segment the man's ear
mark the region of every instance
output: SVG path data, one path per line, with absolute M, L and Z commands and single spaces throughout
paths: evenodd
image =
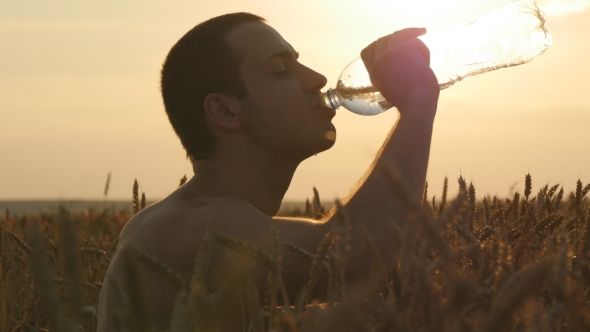
M 236 97 L 220 93 L 209 93 L 204 100 L 204 109 L 206 118 L 214 124 L 224 129 L 231 130 L 235 130 L 240 128 L 242 124 L 241 121 L 241 106 Z

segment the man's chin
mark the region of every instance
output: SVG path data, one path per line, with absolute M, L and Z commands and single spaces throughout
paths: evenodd
M 332 146 L 335 143 L 337 135 L 335 129 L 331 129 L 331 130 L 326 131 L 324 135 L 325 139 L 332 142 Z
M 333 147 L 335 143 L 336 139 L 336 134 L 335 130 L 330 130 L 325 132 L 321 144 L 318 148 L 316 152 L 316 154 L 322 152 L 323 152 Z

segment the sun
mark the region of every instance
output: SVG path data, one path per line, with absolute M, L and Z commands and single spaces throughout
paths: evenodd
M 383 2 L 393 7 L 394 8 L 416 16 L 429 16 L 433 14 L 450 8 L 465 0 L 380 0 Z

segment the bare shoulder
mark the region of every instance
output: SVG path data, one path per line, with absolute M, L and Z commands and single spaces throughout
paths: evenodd
M 225 197 L 205 197 L 182 200 L 174 199 L 170 197 L 143 210 L 131 219 L 124 229 L 121 235 L 122 248 L 134 246 L 141 249 L 187 274 L 192 271 L 194 256 L 198 250 L 204 237 L 208 234 L 224 234 L 264 249 L 269 245 L 269 234 L 272 226 L 278 230 L 280 239 L 311 249 L 317 246 L 327 230 L 327 226 L 309 219 L 280 218 L 272 218 L 264 214 L 248 203 L 240 199 Z
M 204 237 L 208 234 L 225 234 L 264 248 L 268 243 L 270 229 L 274 226 L 279 231 L 279 235 L 282 239 L 295 243 L 299 242 L 305 247 L 317 245 L 325 233 L 328 227 L 320 222 L 307 219 L 270 217 L 264 214 L 248 203 L 240 199 L 227 197 L 203 197 L 187 199 L 179 199 L 172 195 L 167 198 L 146 208 L 133 217 L 124 228 L 121 234 L 120 245 L 121 250 L 131 247 L 136 247 L 179 268 L 183 267 L 188 268 Z
M 99 301 L 99 331 L 115 330 L 112 325 L 117 320 L 113 318 L 117 311 L 113 309 L 120 305 L 115 285 L 123 286 L 129 284 L 129 255 L 135 248 L 149 255 L 178 273 L 187 283 L 194 270 L 194 260 L 204 237 L 209 233 L 231 233 L 235 236 L 239 232 L 238 228 L 248 229 L 240 225 L 248 221 L 252 224 L 263 224 L 265 220 L 271 220 L 246 203 L 237 199 L 225 198 L 200 198 L 188 200 L 165 199 L 146 208 L 130 219 L 121 233 L 119 245 L 109 267 Z M 178 289 L 155 271 L 139 263 L 137 272 L 143 286 L 149 290 L 144 295 L 145 304 L 156 326 L 164 329 L 169 318 L 172 301 Z
M 238 199 L 222 197 L 206 197 L 183 200 L 176 200 L 169 197 L 144 209 L 130 220 L 121 233 L 121 244 L 126 245 L 131 245 L 146 249 L 155 253 L 175 248 L 184 249 L 188 246 L 198 245 L 200 239 L 208 233 L 227 232 L 235 235 L 252 228 L 255 225 L 269 224 L 271 219 L 263 214 L 247 203 Z

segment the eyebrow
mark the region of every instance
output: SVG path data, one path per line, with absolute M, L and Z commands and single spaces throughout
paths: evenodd
M 281 51 L 273 53 L 266 58 L 265 59 L 263 62 L 264 63 L 268 62 L 268 61 L 277 57 L 288 58 L 293 58 L 298 59 L 299 57 L 299 52 L 298 52 L 294 50 L 284 50 L 286 51 Z

